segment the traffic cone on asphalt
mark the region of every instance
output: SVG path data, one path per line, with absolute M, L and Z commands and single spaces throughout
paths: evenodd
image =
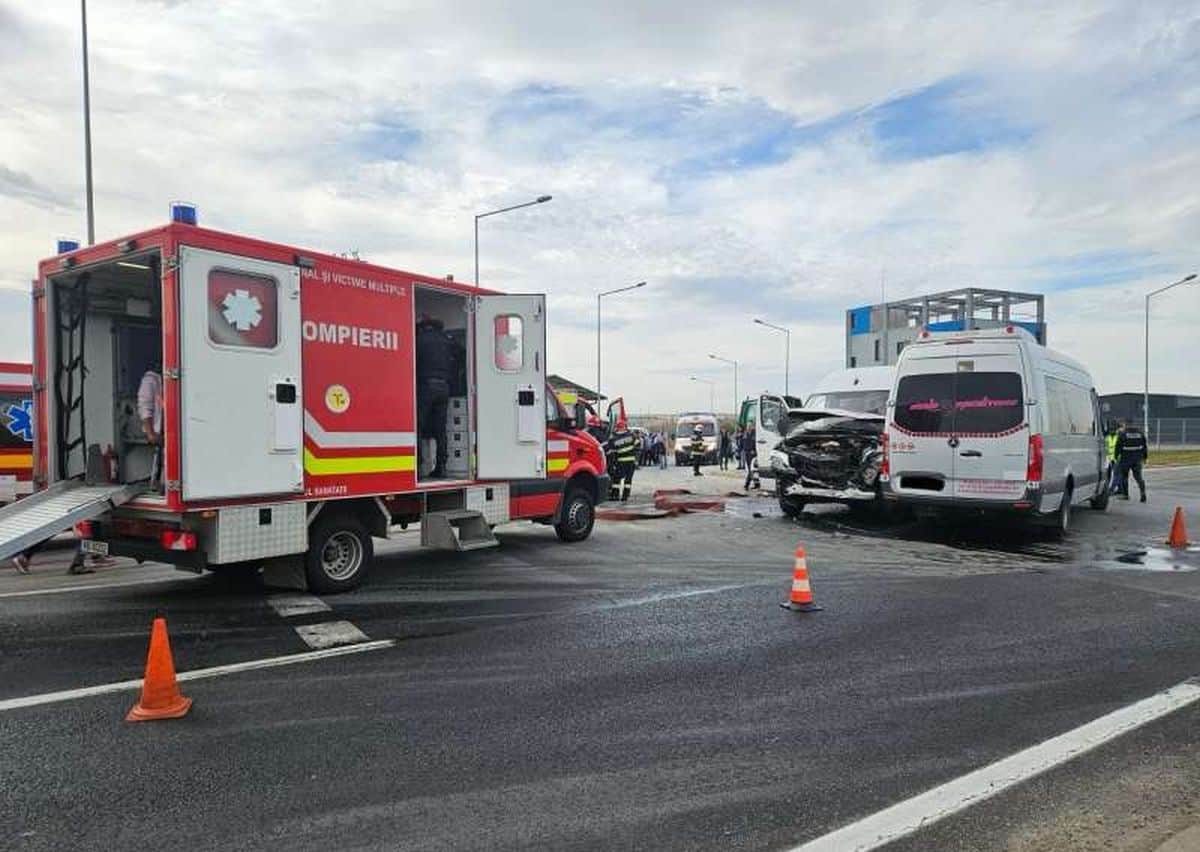
M 783 608 L 799 612 L 808 612 L 819 611 L 823 608 L 815 604 L 809 581 L 806 560 L 806 554 L 803 545 L 798 545 L 795 552 L 795 562 L 791 589 L 789 600 L 780 604 Z
M 169 642 L 165 618 L 160 616 L 154 618 L 141 698 L 125 717 L 127 721 L 143 721 L 184 717 L 192 705 L 192 699 L 182 696 L 179 690 Z
M 1176 507 L 1169 535 L 1166 543 L 1170 546 L 1176 548 L 1181 548 L 1186 547 L 1190 544 L 1187 535 L 1182 507 Z

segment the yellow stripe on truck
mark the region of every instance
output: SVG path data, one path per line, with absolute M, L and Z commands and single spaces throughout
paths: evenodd
M 31 454 L 26 455 L 14 454 L 15 455 L 0 454 L 0 468 L 9 469 L 28 469 L 32 468 L 33 458 Z
M 560 459 L 551 458 L 547 460 L 547 471 L 551 473 L 560 472 L 566 470 L 569 465 L 569 460 L 564 458 Z
M 416 471 L 416 455 L 318 458 L 306 448 L 304 452 L 304 466 L 306 472 L 315 475 L 359 474 Z

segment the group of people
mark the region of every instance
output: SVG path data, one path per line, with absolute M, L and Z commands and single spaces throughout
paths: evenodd
M 755 431 L 753 424 L 747 428 L 740 426 L 735 430 L 721 430 L 718 447 L 718 460 L 721 469 L 728 469 L 730 462 L 736 460 L 738 470 L 747 469 L 750 465 L 748 459 L 753 459 L 757 456 Z
M 641 437 L 638 458 L 638 466 L 644 467 L 655 466 L 666 469 L 668 454 L 668 441 L 664 432 L 644 432 Z

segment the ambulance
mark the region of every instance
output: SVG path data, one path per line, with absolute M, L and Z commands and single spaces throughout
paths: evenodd
M 0 362 L 0 505 L 10 503 L 32 491 L 32 461 L 33 439 L 32 412 L 32 371 L 31 364 Z
M 583 541 L 592 532 L 595 506 L 609 491 L 601 446 L 584 428 L 582 411 L 568 412 L 547 387 L 545 295 L 505 295 L 462 283 L 199 227 L 192 208 L 181 208 L 168 225 L 42 260 L 34 284 L 33 479 L 39 493 L 0 510 L 0 560 L 74 525 L 88 553 L 166 562 L 195 571 L 283 570 L 317 592 L 339 592 L 359 586 L 371 568 L 374 541 L 419 523 L 422 544 L 461 551 L 497 545 L 491 528 L 520 518 L 551 526 L 563 542 Z M 419 441 L 414 342 L 418 320 L 439 319 L 446 335 L 460 343 L 464 365 L 448 400 L 445 477 L 430 477 L 432 441 Z M 161 440 L 145 430 L 137 397 L 147 370 L 161 374 Z

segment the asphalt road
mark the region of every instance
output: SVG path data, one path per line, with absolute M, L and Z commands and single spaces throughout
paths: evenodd
M 149 843 L 179 849 L 787 849 L 1200 673 L 1200 555 L 1174 559 L 1159 547 L 1176 503 L 1200 524 L 1200 471 L 1153 472 L 1150 504 L 1116 503 L 1108 513 L 1078 512 L 1075 532 L 1063 543 L 1047 542 L 1019 528 L 910 524 L 881 528 L 838 511 L 818 511 L 796 523 L 780 518 L 767 498 L 732 499 L 726 514 L 601 524 L 589 542 L 566 547 L 543 527 L 512 527 L 497 551 L 448 556 L 389 542 L 367 587 L 294 615 L 263 589 L 151 566 L 120 567 L 82 578 L 63 577 L 67 553 L 46 554 L 33 577 L 0 576 L 0 701 L 139 677 L 152 615 L 167 613 L 177 667 L 190 670 L 311 650 L 298 628 L 346 621 L 370 639 L 398 639 L 385 650 L 184 683 L 196 706 L 183 721 L 138 725 L 121 721 L 136 694 L 125 692 L 0 711 L 0 849 L 126 849 Z M 1187 709 L 893 845 L 898 849 L 1153 849 L 1167 835 L 1195 821 L 1196 711 Z M 800 615 L 781 610 L 798 541 L 804 541 L 821 614 Z M 639 474 L 638 492 L 680 483 L 715 493 L 738 483 L 714 473 L 694 482 L 673 470 Z

